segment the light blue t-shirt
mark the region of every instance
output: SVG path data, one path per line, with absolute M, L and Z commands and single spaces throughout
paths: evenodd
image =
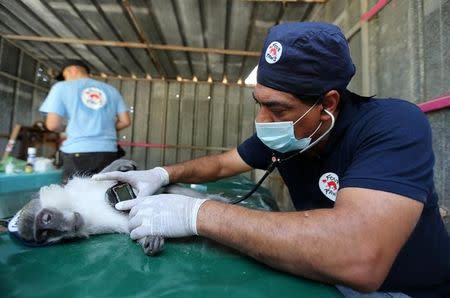
M 117 135 L 116 128 L 117 114 L 128 111 L 123 99 L 119 92 L 113 87 L 105 83 L 88 78 L 83 79 L 64 81 L 56 83 L 51 89 L 48 95 L 39 110 L 45 113 L 55 113 L 66 119 L 68 123 L 66 128 L 67 140 L 65 140 L 60 149 L 66 153 L 97 152 L 117 152 Z

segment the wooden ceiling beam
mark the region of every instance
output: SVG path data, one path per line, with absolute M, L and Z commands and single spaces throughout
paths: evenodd
M 64 38 L 44 36 L 29 36 L 23 35 L 3 34 L 2 37 L 9 40 L 14 40 L 38 42 L 69 44 L 79 44 L 95 46 L 114 47 L 148 49 L 172 51 L 203 53 L 229 55 L 259 57 L 261 52 L 255 51 L 238 50 L 215 48 L 201 48 L 182 46 L 157 44 L 134 42 L 123 42 L 103 40 L 95 40 L 72 38 Z

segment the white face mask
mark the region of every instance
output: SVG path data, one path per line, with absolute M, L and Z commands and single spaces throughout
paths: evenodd
M 299 150 L 303 150 L 309 146 L 311 142 L 311 138 L 318 130 L 322 126 L 322 121 L 318 126 L 314 132 L 308 137 L 299 139 L 296 139 L 294 132 L 294 125 L 307 115 L 316 105 L 315 103 L 311 108 L 306 111 L 303 115 L 294 122 L 292 121 L 275 122 L 263 123 L 259 123 L 255 121 L 256 130 L 258 138 L 267 146 L 272 149 L 282 153 Z

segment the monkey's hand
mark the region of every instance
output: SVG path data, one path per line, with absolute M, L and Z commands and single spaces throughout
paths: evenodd
M 158 235 L 171 238 L 197 235 L 197 215 L 200 207 L 207 199 L 198 199 L 186 196 L 174 194 L 161 194 L 147 197 L 139 197 L 136 199 L 121 202 L 115 205 L 118 210 L 130 210 L 129 215 L 129 227 L 131 239 L 136 240 L 148 236 Z
M 149 256 L 154 256 L 161 252 L 163 250 L 164 246 L 164 238 L 161 236 L 147 236 L 145 237 L 137 240 L 137 241 L 141 246 L 143 249 L 145 254 Z
M 133 188 L 137 190 L 138 194 L 137 195 L 141 197 L 151 195 L 153 194 L 163 186 L 169 184 L 169 174 L 164 168 L 160 167 L 156 167 L 150 170 L 136 171 L 131 171 L 123 172 L 117 171 L 105 173 L 97 174 L 92 177 L 92 179 L 97 180 L 113 180 L 117 181 L 126 182 L 130 184 Z

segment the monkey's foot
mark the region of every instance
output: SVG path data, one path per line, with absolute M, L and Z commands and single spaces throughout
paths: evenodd
M 161 236 L 146 236 L 146 237 L 139 239 L 138 242 L 142 247 L 144 251 L 145 254 L 149 256 L 154 256 L 163 250 L 164 246 L 164 238 Z

